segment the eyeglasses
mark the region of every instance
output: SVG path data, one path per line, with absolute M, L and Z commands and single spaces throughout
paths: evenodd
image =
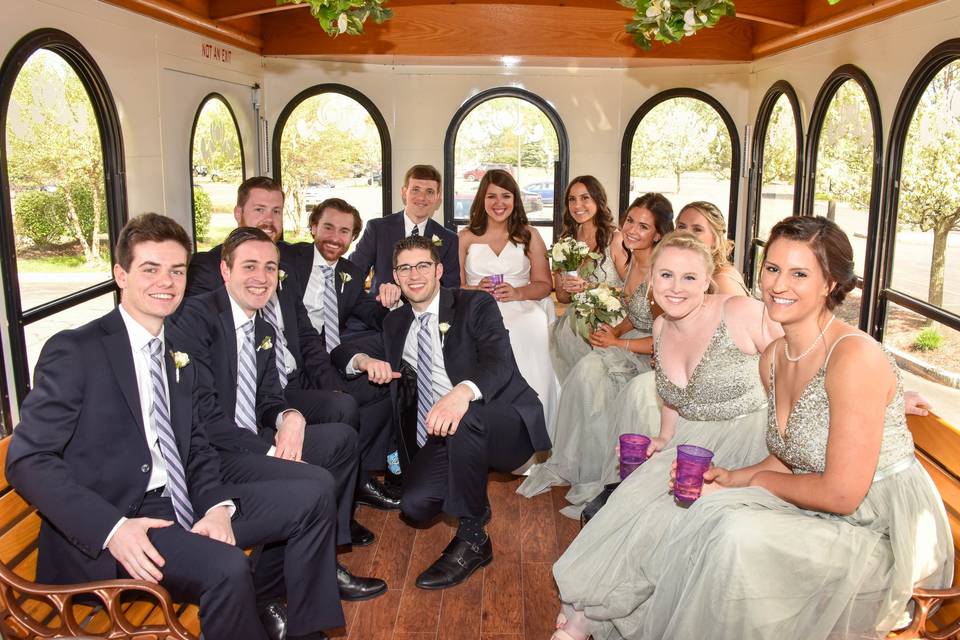
M 434 261 L 423 261 L 414 265 L 404 264 L 396 266 L 394 270 L 399 277 L 405 278 L 410 276 L 413 269 L 415 269 L 421 275 L 428 275 L 436 264 Z

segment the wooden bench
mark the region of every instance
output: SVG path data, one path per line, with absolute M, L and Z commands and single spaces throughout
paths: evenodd
M 174 604 L 166 590 L 160 586 L 136 580 L 114 580 L 65 586 L 36 584 L 37 540 L 41 520 L 35 508 L 23 500 L 7 482 L 4 470 L 9 441 L 9 437 L 0 440 L 0 637 L 7 639 L 26 639 L 92 635 L 110 639 L 129 638 L 161 640 L 196 640 L 199 635 L 199 620 L 197 606 Z M 91 596 L 102 604 L 91 604 Z

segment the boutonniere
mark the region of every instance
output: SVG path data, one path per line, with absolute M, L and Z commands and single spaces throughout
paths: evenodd
M 188 354 L 184 352 L 171 351 L 170 353 L 174 362 L 175 368 L 175 379 L 178 384 L 180 380 L 180 369 L 186 366 L 191 362 Z
M 441 338 L 441 345 L 444 343 L 445 336 L 451 327 L 450 323 L 446 322 L 442 322 L 437 326 L 440 332 Z
M 435 235 L 433 236 L 432 236 L 431 240 L 434 246 L 438 247 L 438 248 L 443 246 L 443 242 L 441 238 Z
M 346 283 L 352 281 L 352 277 L 349 273 L 341 271 L 339 275 L 341 282 L 341 289 L 340 293 L 343 294 L 344 288 Z
M 279 271 L 278 269 L 278 289 L 282 290 L 282 285 L 283 281 L 287 278 L 287 274 L 284 270 L 280 269 Z
M 272 340 L 269 335 L 264 337 L 257 349 L 257 351 L 263 350 L 267 350 L 272 348 Z

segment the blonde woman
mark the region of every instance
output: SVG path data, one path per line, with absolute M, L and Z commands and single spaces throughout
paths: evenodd
M 676 229 L 693 235 L 712 250 L 714 269 L 712 276 L 714 285 L 713 294 L 750 295 L 741 275 L 729 260 L 734 248 L 733 242 L 727 238 L 727 228 L 725 218 L 717 206 L 709 202 L 696 201 L 688 204 L 681 209 L 676 219 Z

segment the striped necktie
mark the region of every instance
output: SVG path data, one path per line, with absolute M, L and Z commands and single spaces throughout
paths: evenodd
M 339 325 L 338 302 L 335 285 L 334 268 L 328 265 L 319 265 L 325 281 L 323 301 L 324 307 L 324 331 L 326 348 L 329 353 L 340 344 Z
M 417 445 L 423 447 L 426 443 L 428 435 L 426 421 L 427 415 L 434 403 L 434 395 L 432 375 L 433 371 L 433 344 L 430 323 L 430 319 L 433 314 L 426 312 L 421 315 L 419 319 L 420 324 L 418 332 L 417 379 Z
M 151 415 L 166 469 L 167 479 L 166 492 L 170 495 L 178 523 L 189 531 L 194 524 L 194 514 L 189 498 L 184 469 L 176 444 L 176 440 L 170 421 L 162 358 L 162 342 L 158 337 L 149 341 L 150 359 L 150 373 L 153 396 L 152 400 Z
M 418 225 L 415 225 L 412 230 L 410 234 L 411 237 L 415 236 L 419 236 L 420 234 Z
M 275 330 L 276 340 L 275 356 L 281 387 L 285 389 L 288 383 L 288 378 L 286 368 L 286 363 L 288 350 L 285 336 L 279 324 L 279 303 L 276 292 L 261 310 L 262 315 Z
M 258 433 L 256 417 L 256 399 L 257 391 L 256 358 L 253 344 L 254 340 L 254 320 L 249 320 L 242 327 L 245 335 L 238 356 L 238 383 L 235 412 L 235 419 L 238 426 L 249 430 L 254 433 Z

